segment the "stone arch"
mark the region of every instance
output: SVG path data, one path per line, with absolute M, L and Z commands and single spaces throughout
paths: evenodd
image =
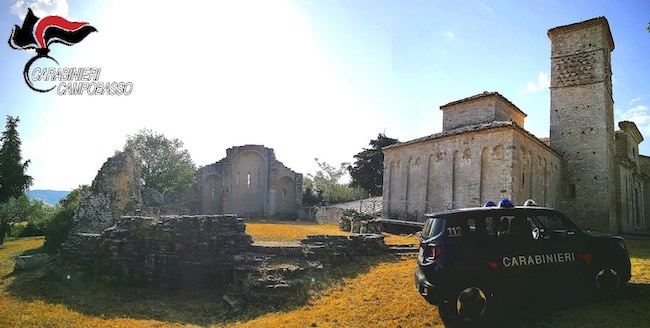
M 203 214 L 222 214 L 223 208 L 222 178 L 216 174 L 210 174 L 203 178 L 202 208 Z
M 471 159 L 471 150 L 468 148 L 466 148 L 463 153 L 463 159 Z
M 279 215 L 289 215 L 294 214 L 295 202 L 295 184 L 294 180 L 287 176 L 283 176 L 278 180 L 277 187 L 275 194 L 276 214 Z
M 267 159 L 259 152 L 252 150 L 247 150 L 240 153 L 234 158 L 232 172 L 236 175 L 235 179 L 239 178 L 239 183 L 235 184 L 232 189 L 231 206 L 233 212 L 242 216 L 259 215 L 264 215 L 265 209 L 266 197 L 268 186 L 268 166 Z

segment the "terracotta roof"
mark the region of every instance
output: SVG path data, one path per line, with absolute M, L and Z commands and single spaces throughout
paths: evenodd
M 495 122 L 470 126 L 466 126 L 455 129 L 444 131 L 427 136 L 404 142 L 397 143 L 383 148 L 381 149 L 390 149 L 423 142 L 454 136 L 467 133 L 486 131 L 494 129 L 507 128 L 518 130 L 537 142 L 541 145 L 560 157 L 562 157 L 546 143 L 515 123 L 510 121 L 493 121 Z
M 479 94 L 468 97 L 448 103 L 439 107 L 442 111 L 444 108 L 465 102 L 471 101 L 485 97 L 496 96 L 509 105 L 521 113 L 525 116 L 528 116 L 524 112 L 506 98 L 498 92 L 491 92 L 485 91 Z
M 590 19 L 579 22 L 561 26 L 555 27 L 548 30 L 547 34 L 550 38 L 554 34 L 561 33 L 570 32 L 594 26 L 599 25 L 604 25 L 608 32 L 606 36 L 607 40 L 611 47 L 611 50 L 614 50 L 615 46 L 611 33 L 610 27 L 606 18 L 602 16 Z

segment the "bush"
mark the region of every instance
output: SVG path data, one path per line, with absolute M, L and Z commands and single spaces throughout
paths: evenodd
M 74 190 L 64 198 L 60 200 L 55 209 L 51 219 L 50 219 L 45 228 L 45 242 L 44 247 L 47 252 L 51 253 L 56 252 L 67 237 L 72 227 L 72 220 L 80 201 L 82 195 L 89 190 L 89 186 L 85 185 Z

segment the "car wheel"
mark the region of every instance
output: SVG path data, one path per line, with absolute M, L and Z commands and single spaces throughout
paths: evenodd
M 602 266 L 595 270 L 593 277 L 594 281 L 594 286 L 596 290 L 599 294 L 608 295 L 614 294 L 620 289 L 621 285 L 620 276 L 617 271 L 613 268 L 606 266 Z
M 468 284 L 461 287 L 453 289 L 449 294 L 446 301 L 438 306 L 441 318 L 447 327 L 480 327 L 487 326 L 492 312 L 492 306 L 491 302 L 492 298 L 488 291 L 477 284 Z

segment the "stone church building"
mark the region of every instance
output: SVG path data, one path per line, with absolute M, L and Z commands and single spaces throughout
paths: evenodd
M 614 128 L 611 59 L 614 44 L 607 20 L 603 16 L 581 22 L 554 28 L 547 32 L 551 42 L 551 75 L 550 138 L 539 138 L 524 129 L 525 113 L 498 92 L 486 92 L 440 106 L 443 113 L 443 131 L 438 133 L 384 148 L 383 212 L 385 217 L 418 219 L 424 214 L 458 208 L 480 206 L 488 200 L 498 201 L 506 196 L 519 206 L 529 199 L 533 199 L 541 206 L 556 208 L 568 215 L 582 228 L 618 232 L 649 229 L 646 214 L 650 215 L 650 158 L 639 154 L 638 146 L 644 139 L 634 122 L 618 122 L 619 131 Z
M 196 174 L 197 182 L 192 189 L 196 214 L 219 214 L 234 213 L 241 217 L 287 217 L 295 215 L 302 202 L 302 189 L 303 175 L 293 171 L 277 160 L 273 149 L 258 145 L 245 145 L 226 149 L 227 156 L 215 163 L 199 168 Z

